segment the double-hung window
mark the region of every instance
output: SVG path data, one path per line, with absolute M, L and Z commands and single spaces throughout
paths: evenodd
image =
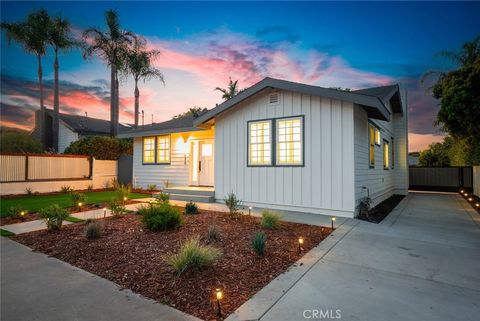
M 389 143 L 387 140 L 383 140 L 383 165 L 385 170 L 387 170 L 389 168 L 390 164 L 390 158 L 389 160 L 390 154 L 389 147 Z
M 276 165 L 303 165 L 303 125 L 301 117 L 294 117 L 296 118 L 277 119 L 276 122 L 277 133 L 276 138 Z
M 268 166 L 272 165 L 272 120 L 264 120 L 260 121 L 248 122 L 248 138 L 249 142 L 248 151 L 248 164 L 251 166 Z
M 170 164 L 170 135 L 160 135 L 162 136 L 148 137 L 143 137 L 143 164 Z
M 164 135 L 162 136 L 157 136 L 157 163 L 161 164 L 170 163 L 170 136 L 168 135 Z
M 376 130 L 377 130 L 375 126 L 371 124 L 369 124 L 369 165 L 372 169 L 375 165 L 375 146 L 376 134 Z
M 147 164 L 151 164 L 155 163 L 155 137 L 144 137 L 143 140 L 143 163 Z

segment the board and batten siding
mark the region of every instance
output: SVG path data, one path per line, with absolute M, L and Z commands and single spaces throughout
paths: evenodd
M 353 138 L 354 108 L 352 103 L 286 91 L 280 91 L 280 102 L 274 106 L 268 102 L 269 92 L 264 92 L 253 97 L 217 117 L 215 123 L 215 196 L 218 201 L 222 201 L 226 194 L 233 191 L 246 204 L 260 207 L 291 211 L 302 211 L 312 213 L 352 217 L 354 212 L 354 181 Z M 247 121 L 294 116 L 304 115 L 304 167 L 247 167 Z
M 362 188 L 367 187 L 374 206 L 396 193 L 406 195 L 408 188 L 407 132 L 406 131 L 407 117 L 405 112 L 403 117 L 401 114 L 392 114 L 392 121 L 382 121 L 374 119 L 369 120 L 366 112 L 360 108 L 355 108 L 354 116 L 355 156 L 355 198 L 357 205 L 360 199 L 367 196 L 367 190 Z M 380 130 L 380 145 L 375 145 L 375 166 L 370 169 L 369 162 L 369 121 L 376 125 Z M 383 164 L 383 143 L 384 139 L 389 142 L 390 154 L 390 165 L 388 170 L 385 170 Z M 394 169 L 391 168 L 392 160 L 391 153 L 393 147 L 395 150 Z M 394 144 L 392 144 L 392 136 L 394 139 Z M 391 110 L 389 105 L 386 106 Z
M 58 152 L 63 153 L 68 146 L 73 142 L 78 140 L 79 137 L 77 133 L 73 131 L 62 122 L 60 122 L 59 127 L 58 149 Z

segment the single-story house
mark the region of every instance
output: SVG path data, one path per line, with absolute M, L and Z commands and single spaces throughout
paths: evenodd
M 84 136 L 97 135 L 110 135 L 110 121 L 102 119 L 94 118 L 85 116 L 60 113 L 59 116 L 58 152 L 63 153 L 68 146 L 73 142 Z M 53 148 L 53 132 L 52 128 L 53 124 L 53 110 L 49 109 L 46 109 L 45 119 L 46 141 L 46 148 Z M 33 134 L 40 139 L 39 134 L 40 111 L 38 110 L 35 115 L 35 128 Z M 119 130 L 125 130 L 131 126 L 127 124 L 119 124 Z
M 266 78 L 198 117 L 189 116 L 122 131 L 118 137 L 134 137 L 133 184 L 143 187 L 154 184 L 169 191 L 173 199 L 222 201 L 228 192 L 233 192 L 247 205 L 263 208 L 353 217 L 360 199 L 369 195 L 375 205 L 394 194 L 408 194 L 407 124 L 408 116 L 406 91 L 395 85 L 352 91 L 343 91 L 270 78 Z

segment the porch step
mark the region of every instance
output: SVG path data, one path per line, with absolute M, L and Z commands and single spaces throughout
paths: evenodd
M 173 187 L 171 188 L 165 188 L 163 191 L 172 195 L 173 194 L 189 195 L 206 196 L 215 196 L 215 193 L 214 188 L 206 187 Z
M 187 201 L 206 203 L 211 203 L 215 201 L 215 199 L 214 195 L 202 195 L 186 194 L 182 194 L 172 193 L 168 192 L 171 200 Z

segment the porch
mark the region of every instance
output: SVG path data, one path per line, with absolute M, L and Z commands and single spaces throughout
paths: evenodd
M 179 187 L 165 188 L 164 187 L 163 191 L 169 194 L 171 200 L 182 201 L 189 201 L 207 203 L 211 203 L 215 202 L 215 192 L 214 187 L 206 186 L 177 186 Z

